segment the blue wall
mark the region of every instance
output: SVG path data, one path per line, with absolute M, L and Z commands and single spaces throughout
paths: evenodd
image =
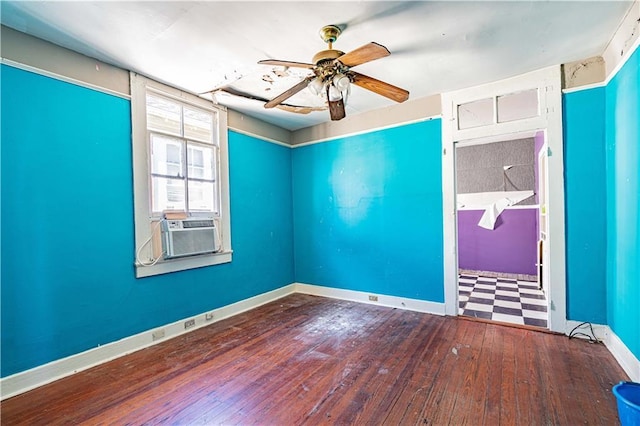
M 606 207 L 604 202 L 606 190 L 605 165 L 605 87 L 565 94 L 563 107 L 564 115 L 565 202 L 566 228 L 567 314 L 568 319 L 604 324 L 607 322 L 606 289 Z
M 293 150 L 236 133 L 229 132 L 232 233 L 234 254 L 233 263 L 136 280 L 133 267 L 134 249 L 130 125 L 130 104 L 126 100 L 2 65 L 1 250 L 1 375 L 5 376 L 280 287 L 295 281 L 346 289 L 440 302 L 444 301 L 442 245 L 441 121 L 433 120 L 302 147 Z M 606 87 L 565 94 L 565 128 L 568 318 L 608 324 L 636 356 L 640 357 L 640 305 L 639 132 L 638 51 Z
M 140 279 L 134 279 L 134 252 L 130 104 L 126 100 L 6 66 L 1 67 L 2 104 L 1 188 L 2 192 L 1 309 L 1 376 L 6 376 L 162 325 L 293 283 L 291 176 L 291 149 L 230 132 L 229 136 L 233 263 Z
M 443 244 L 441 142 L 441 123 L 438 119 L 297 148 L 293 150 L 293 182 L 295 277 L 297 282 L 440 302 L 444 302 L 443 269 Z
M 640 359 L 640 187 L 639 182 L 640 168 L 640 50 L 636 51 L 606 87 L 606 174 L 607 234 L 607 316 L 609 325 L 636 357 Z

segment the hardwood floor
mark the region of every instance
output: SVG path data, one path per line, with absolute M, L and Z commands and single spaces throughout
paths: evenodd
M 542 332 L 297 294 L 211 325 L 4 401 L 0 407 L 2 424 L 259 424 L 263 425 L 344 424 L 533 425 L 617 424 L 617 412 L 611 386 L 628 378 L 604 346 Z

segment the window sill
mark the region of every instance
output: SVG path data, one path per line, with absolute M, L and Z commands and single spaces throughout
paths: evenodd
M 226 263 L 230 263 L 232 260 L 232 250 L 223 252 L 207 255 L 189 257 L 163 261 L 151 266 L 141 266 L 136 264 L 136 278 L 141 278 L 197 268 L 216 265 Z

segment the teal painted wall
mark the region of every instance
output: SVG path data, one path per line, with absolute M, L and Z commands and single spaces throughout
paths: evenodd
M 568 93 L 563 97 L 564 129 L 566 243 L 567 303 L 567 317 L 572 320 L 606 324 L 607 320 L 606 291 L 606 206 L 604 202 L 606 191 L 605 162 L 605 87 Z
M 291 149 L 230 132 L 229 137 L 233 263 L 140 279 L 134 279 L 134 251 L 130 103 L 126 100 L 3 65 L 1 69 L 2 98 L 1 103 L 1 186 L 2 194 L 1 217 L 1 376 L 6 376 L 162 325 L 244 299 L 292 283 L 293 279 L 291 176 Z
M 607 314 L 608 324 L 637 358 L 640 359 L 640 190 L 639 180 L 640 170 L 640 50 L 636 51 L 606 87 L 606 180 L 607 228 Z
M 339 288 L 443 302 L 441 121 L 433 120 L 334 140 L 293 150 L 230 131 L 229 135 L 232 231 L 234 255 L 233 263 L 136 280 L 133 267 L 134 250 L 130 126 L 130 104 L 126 100 L 2 65 L 1 234 L 1 373 L 2 377 L 298 281 Z M 639 185 L 639 74 L 637 51 L 607 87 L 565 94 L 565 130 L 568 314 L 570 319 L 608 324 L 636 356 L 640 358 L 640 252 Z
M 441 142 L 441 121 L 437 119 L 293 149 L 293 186 L 295 277 L 297 282 L 440 302 L 444 302 Z

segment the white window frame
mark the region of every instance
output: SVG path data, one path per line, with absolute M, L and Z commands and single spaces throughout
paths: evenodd
M 130 74 L 131 90 L 132 141 L 134 204 L 136 266 L 136 277 L 139 278 L 231 262 L 232 258 L 230 222 L 227 112 L 225 108 L 197 96 L 157 82 L 132 72 Z M 145 263 L 154 258 L 154 254 L 162 251 L 152 246 L 160 244 L 158 223 L 159 217 L 153 215 L 151 204 L 150 143 L 147 129 L 146 96 L 148 91 L 156 93 L 184 104 L 213 112 L 217 115 L 218 125 L 219 158 L 219 215 L 214 217 L 222 244 L 221 252 L 166 260 L 161 258 L 153 265 L 145 266 L 139 262 L 138 257 Z

